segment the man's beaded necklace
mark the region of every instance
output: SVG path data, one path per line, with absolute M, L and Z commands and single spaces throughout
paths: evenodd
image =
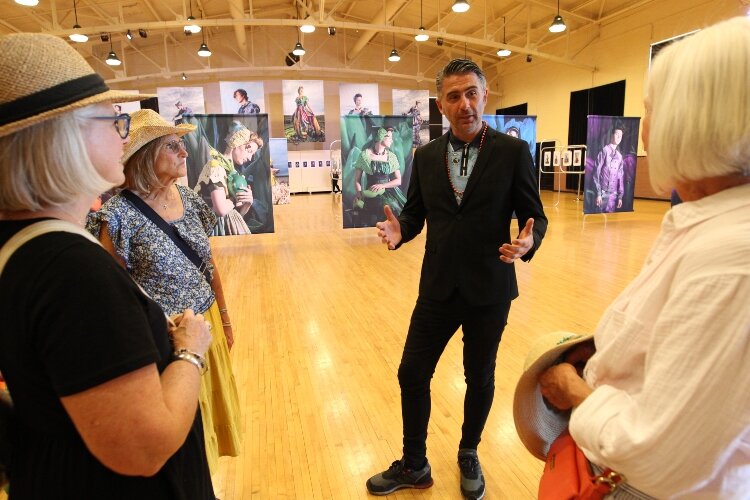
M 446 145 L 445 160 L 445 166 L 448 177 L 449 182 L 451 187 L 453 191 L 458 197 L 462 197 L 465 191 L 459 191 L 455 186 L 451 174 L 449 165 L 448 152 L 448 148 Z M 480 141 L 479 145 L 479 149 L 477 153 L 477 159 L 480 152 L 484 142 L 487 129 L 488 129 L 488 124 L 485 122 L 483 122 L 483 127 Z M 468 154 L 465 159 L 468 163 Z

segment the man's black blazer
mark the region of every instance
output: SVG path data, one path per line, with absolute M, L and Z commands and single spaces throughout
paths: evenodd
M 527 143 L 488 128 L 484 143 L 471 173 L 460 206 L 457 202 L 451 187 L 445 163 L 448 133 L 416 150 L 406 203 L 398 219 L 401 227 L 402 243 L 408 242 L 420 233 L 426 220 L 427 234 L 419 288 L 419 296 L 437 300 L 446 300 L 457 289 L 463 298 L 471 305 L 487 305 L 510 301 L 519 296 L 514 266 L 500 261 L 499 247 L 514 238 L 529 218 L 533 218 L 534 247 L 521 259 L 528 262 L 539 247 L 548 225 L 539 195 L 534 167 Z M 511 238 L 510 225 L 514 210 L 518 218 L 518 229 Z

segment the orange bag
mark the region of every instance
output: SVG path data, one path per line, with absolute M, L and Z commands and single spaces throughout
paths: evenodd
M 538 496 L 538 500 L 600 500 L 606 495 L 614 491 L 618 485 L 625 481 L 625 477 L 607 468 L 601 475 L 595 475 L 587 459 L 566 429 L 551 445 L 546 459 L 545 466 L 540 482 Z

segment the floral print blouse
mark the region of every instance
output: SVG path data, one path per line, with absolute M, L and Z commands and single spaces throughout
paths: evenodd
M 122 196 L 118 194 L 105 203 L 98 212 L 89 215 L 86 229 L 98 238 L 102 223 L 106 222 L 109 235 L 117 254 L 124 260 L 127 269 L 135 281 L 170 315 L 181 313 L 187 308 L 193 309 L 196 314 L 205 312 L 215 300 L 213 290 L 203 275 L 165 233 Z M 216 222 L 216 217 L 213 212 L 197 194 L 187 187 L 177 185 L 184 208 L 183 217 L 169 222 L 186 242 L 207 264 L 212 277 L 211 251 L 208 237 Z

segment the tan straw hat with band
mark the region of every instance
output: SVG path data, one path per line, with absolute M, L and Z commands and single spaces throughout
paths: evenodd
M 157 113 L 150 109 L 142 109 L 131 114 L 131 119 L 129 141 L 125 146 L 123 156 L 121 160 L 123 164 L 134 154 L 148 143 L 155 139 L 169 135 L 174 134 L 181 137 L 191 132 L 197 128 L 195 125 L 187 124 L 182 124 L 175 126 L 166 121 Z
M 155 97 L 147 94 L 131 94 L 111 90 L 80 54 L 61 38 L 46 34 L 20 33 L 0 37 L 0 138 L 63 113 L 97 103 L 110 102 L 129 102 Z
M 569 424 L 570 411 L 557 410 L 546 402 L 540 392 L 538 378 L 542 372 L 559 362 L 566 351 L 576 345 L 593 339 L 593 335 L 580 335 L 569 332 L 559 331 L 542 336 L 535 342 L 526 358 L 523 373 L 517 384 L 514 397 L 513 416 L 518 435 L 528 451 L 541 460 L 545 460 L 551 444 Z

